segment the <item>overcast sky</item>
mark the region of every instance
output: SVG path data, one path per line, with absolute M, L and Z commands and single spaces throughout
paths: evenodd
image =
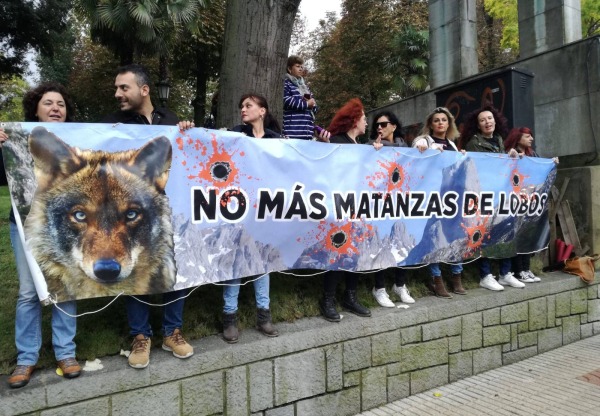
M 307 20 L 308 31 L 312 30 L 317 26 L 320 19 L 324 19 L 327 11 L 335 11 L 339 16 L 341 8 L 341 4 L 342 0 L 301 0 L 300 7 L 300 11 Z

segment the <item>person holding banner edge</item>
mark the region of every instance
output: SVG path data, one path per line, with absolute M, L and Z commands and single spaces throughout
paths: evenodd
M 239 103 L 242 124 L 234 127 L 230 130 L 242 133 L 249 137 L 260 139 L 281 138 L 281 135 L 265 127 L 265 125 L 271 117 L 266 99 L 260 95 L 249 93 L 241 96 Z M 239 338 L 239 330 L 237 324 L 238 299 L 240 290 L 241 279 L 233 279 L 224 285 L 223 294 L 224 305 L 223 310 L 223 339 L 230 344 L 237 343 Z M 276 337 L 280 334 L 272 324 L 269 293 L 270 281 L 270 275 L 267 273 L 253 281 L 257 311 L 256 329 L 268 337 Z
M 534 137 L 530 128 L 526 127 L 518 127 L 512 129 L 504 141 L 504 145 L 506 149 L 515 149 L 518 153 L 520 157 L 526 156 L 531 157 L 539 157 L 533 148 Z M 527 253 L 525 254 L 518 254 L 511 259 L 512 265 L 512 270 L 518 280 L 524 283 L 535 283 L 542 280 L 530 270 L 530 262 L 532 254 Z M 558 165 L 558 158 L 553 158 L 553 161 Z
M 496 153 L 505 154 L 505 150 L 502 137 L 507 134 L 507 120 L 497 109 L 490 105 L 487 105 L 469 114 L 465 119 L 461 136 L 461 144 L 460 148 L 467 151 Z M 499 263 L 499 272 L 500 276 L 498 281 L 491 272 L 491 268 L 490 259 L 482 256 L 479 260 L 480 286 L 489 290 L 498 291 L 504 290 L 504 286 L 509 286 L 517 288 L 524 288 L 525 284 L 514 277 L 511 271 L 511 259 L 498 259 Z M 518 157 L 517 150 L 511 149 L 507 152 L 510 157 Z
M 132 64 L 118 68 L 115 80 L 115 97 L 118 101 L 120 110 L 103 118 L 103 123 L 143 124 L 148 125 L 178 125 L 181 130 L 194 127 L 194 123 L 189 121 L 179 121 L 178 117 L 166 108 L 155 108 L 150 98 L 150 77 L 148 71 L 142 65 Z M 150 357 L 152 329 L 149 321 L 150 317 L 149 295 L 142 295 L 134 297 L 128 296 L 126 300 L 126 306 L 128 321 L 130 328 L 130 335 L 134 337 L 132 344 L 132 350 L 128 358 L 128 364 L 132 367 L 138 369 L 146 368 L 149 364 Z M 182 289 L 162 294 L 162 299 L 164 304 L 162 329 L 163 335 L 162 349 L 172 352 L 175 357 L 183 359 L 192 356 L 194 352 L 193 348 L 185 339 L 181 331 L 183 324 L 183 309 L 188 290 Z
M 7 382 L 11 388 L 20 388 L 28 384 L 37 363 L 42 342 L 42 308 L 29 267 L 26 260 L 24 249 L 19 234 L 12 208 L 10 214 L 10 238 L 13 249 L 19 282 L 19 292 L 16 306 L 15 329 L 15 340 L 17 351 L 17 365 Z M 76 301 L 66 301 L 52 306 L 52 344 L 59 368 L 64 378 L 77 378 L 81 373 L 81 368 L 76 359 L 74 338 L 76 334 L 76 318 L 77 308 Z M 74 110 L 73 104 L 65 88 L 57 83 L 48 82 L 28 91 L 23 98 L 25 121 L 34 122 L 67 122 L 72 121 Z M 7 135 L 0 129 L 0 144 L 7 139 Z
M 383 111 L 375 115 L 373 119 L 373 126 L 368 144 L 373 145 L 379 141 L 384 147 L 388 146 L 395 147 L 408 147 L 401 134 L 402 124 L 393 112 Z M 391 300 L 385 288 L 385 270 L 378 270 L 375 274 L 375 284 L 372 290 L 372 295 L 381 307 L 394 307 L 395 305 Z M 393 268 L 394 280 L 394 284 L 392 290 L 399 298 L 402 303 L 413 303 L 416 301 L 411 297 L 406 284 L 406 273 L 404 269 L 400 268 Z
M 459 132 L 456 126 L 454 117 L 450 111 L 444 107 L 437 107 L 427 116 L 420 136 L 416 137 L 411 146 L 423 151 L 429 148 L 444 151 L 459 151 L 454 141 L 459 137 Z M 444 283 L 441 272 L 439 263 L 430 263 L 428 267 L 432 280 L 427 282 L 427 286 L 432 293 L 441 298 L 450 299 L 453 297 L 448 292 Z M 463 295 L 467 293 L 462 284 L 462 273 L 463 269 L 462 264 L 450 264 L 450 269 L 452 275 L 450 279 L 453 293 Z M 463 149 L 462 154 L 466 153 Z

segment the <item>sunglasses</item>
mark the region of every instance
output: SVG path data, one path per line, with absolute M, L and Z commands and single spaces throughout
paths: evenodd
M 374 124 L 375 128 L 382 127 L 382 128 L 386 128 L 392 122 L 386 121 L 384 122 L 378 122 Z

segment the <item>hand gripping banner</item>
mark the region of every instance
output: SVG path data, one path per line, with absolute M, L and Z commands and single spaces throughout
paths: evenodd
M 368 145 L 339 145 L 287 139 L 253 139 L 234 132 L 199 129 L 180 131 L 174 126 L 155 126 L 61 123 L 3 123 L 9 137 L 2 150 L 17 224 L 23 223 L 25 245 L 31 254 L 30 269 L 40 277 L 37 286 L 41 300 L 51 294 L 58 300 L 162 292 L 275 271 L 302 269 L 365 271 L 397 266 L 415 266 L 434 262 L 457 263 L 479 257 L 504 258 L 545 249 L 549 238 L 547 210 L 549 192 L 557 171 L 551 159 L 537 158 L 512 159 L 505 155 L 429 150 L 423 153 L 411 148 L 384 148 L 378 151 Z

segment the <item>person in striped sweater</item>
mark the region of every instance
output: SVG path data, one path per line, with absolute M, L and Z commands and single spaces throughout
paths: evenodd
M 287 73 L 284 78 L 284 88 L 283 103 L 284 107 L 283 126 L 283 133 L 286 137 L 300 139 L 311 140 L 315 132 L 315 114 L 317 111 L 317 105 L 314 97 L 305 82 L 303 77 L 304 71 L 304 61 L 300 56 L 293 55 L 288 58 L 287 65 Z

